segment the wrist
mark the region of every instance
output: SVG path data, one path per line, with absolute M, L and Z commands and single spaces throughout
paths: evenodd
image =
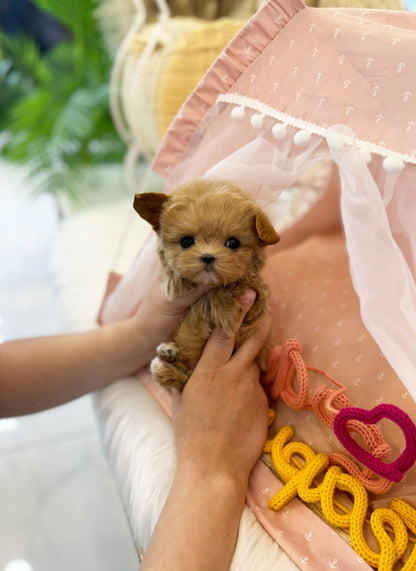
M 137 323 L 137 318 L 135 316 L 125 319 L 126 325 L 129 332 L 129 346 L 132 353 L 139 363 L 140 360 L 140 366 L 147 364 L 151 359 L 155 351 L 154 347 L 145 328 L 140 324 Z
M 159 344 L 168 340 L 169 336 L 167 329 L 159 326 L 155 327 L 157 324 L 157 316 L 155 316 L 155 321 L 152 321 L 152 317 L 144 316 L 140 311 L 135 315 L 127 319 L 131 332 L 131 342 L 134 347 L 135 353 L 138 361 L 140 361 L 140 367 L 142 367 L 149 364 L 156 354 L 156 350 Z
M 248 484 L 248 477 L 240 473 L 235 473 L 230 470 L 222 470 L 218 466 L 208 467 L 205 465 L 200 465 L 196 466 L 191 463 L 186 463 L 178 467 L 175 478 L 175 483 L 185 487 L 189 490 L 193 489 L 197 490 L 203 487 L 205 491 L 214 495 L 218 499 L 243 506 L 245 501 Z
M 101 327 L 98 331 L 101 342 L 101 353 L 103 356 L 103 363 L 106 363 L 105 373 L 109 377 L 108 380 L 112 381 L 127 375 L 133 375 L 141 368 L 145 366 L 149 363 L 152 354 L 150 348 L 147 349 L 146 337 L 145 332 L 138 331 L 133 318 L 127 318 Z

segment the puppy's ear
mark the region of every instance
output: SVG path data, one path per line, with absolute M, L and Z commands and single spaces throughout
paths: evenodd
M 133 203 L 134 208 L 141 217 L 152 225 L 153 229 L 158 232 L 160 228 L 160 219 L 164 203 L 169 200 L 169 196 L 161 193 L 149 192 L 143 192 L 145 193 L 136 194 Z
M 267 216 L 262 212 L 260 211 L 255 218 L 256 231 L 261 242 L 263 246 L 275 244 L 280 240 L 280 237 L 273 227 Z

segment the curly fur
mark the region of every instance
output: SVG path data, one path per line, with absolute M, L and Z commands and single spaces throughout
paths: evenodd
M 203 297 L 194 303 L 178 327 L 173 342 L 161 344 L 157 350 L 157 357 L 152 361 L 151 368 L 154 378 L 163 385 L 182 389 L 200 357 L 207 339 L 214 328 L 218 327 L 228 334 L 233 333 L 241 311 L 241 307 L 238 300 L 243 292 L 250 288 L 257 292 L 256 301 L 246 316 L 236 339 L 236 347 L 242 344 L 253 331 L 268 307 L 269 289 L 260 273 L 265 261 L 265 246 L 278 242 L 279 237 L 267 217 L 259 208 L 256 202 L 235 183 L 230 181 L 195 180 L 178 188 L 171 196 L 153 192 L 135 195 L 134 207 L 140 216 L 152 224 L 158 236 L 158 253 L 165 270 L 165 285 L 167 296 L 172 299 L 200 284 L 207 284 L 214 287 Z

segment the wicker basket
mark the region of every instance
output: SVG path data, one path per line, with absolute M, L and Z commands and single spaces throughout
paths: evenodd
M 125 56 L 121 81 L 121 102 L 126 122 L 135 139 L 140 139 L 146 154 L 150 157 L 154 155 L 163 135 L 182 104 L 215 59 L 244 24 L 245 20 L 226 18 L 210 21 L 192 17 L 177 17 L 169 19 L 165 24 L 148 24 L 134 36 Z

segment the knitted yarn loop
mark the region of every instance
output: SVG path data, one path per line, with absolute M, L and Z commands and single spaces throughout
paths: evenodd
M 369 452 L 357 445 L 348 447 L 349 452 L 365 466 L 360 467 L 350 458 L 341 452 L 329 455 L 330 462 L 341 467 L 361 482 L 367 490 L 380 495 L 390 489 L 393 481 L 399 481 L 401 477 L 395 467 L 382 462 L 391 454 L 391 449 L 375 423 L 369 424 L 362 415 L 350 414 L 345 411 L 355 410 L 345 393 L 346 387 L 325 371 L 316 367 L 306 366 L 301 355 L 302 347 L 298 340 L 290 339 L 281 346 L 274 347 L 270 353 L 268 370 L 262 377 L 262 383 L 267 386 L 271 399 L 280 399 L 293 409 L 312 410 L 329 429 L 334 430 L 334 422 L 339 413 L 343 411 L 341 418 L 348 420 L 348 424 L 343 423 L 342 428 L 336 432 L 337 436 L 341 435 L 341 444 L 352 441 L 350 434 L 355 433 L 360 436 Z M 409 468 L 416 459 L 416 427 L 402 410 L 389 404 L 389 411 L 382 415 L 391 418 L 405 431 L 407 445 L 403 462 L 403 453 L 399 460 L 400 467 Z M 332 389 L 324 385 L 317 387 L 310 396 L 310 370 L 321 374 L 337 387 Z M 297 392 L 292 384 L 296 375 L 298 386 Z M 403 415 L 408 419 L 403 421 Z M 401 475 L 405 470 L 401 470 Z
M 393 498 L 389 508 L 378 508 L 371 514 L 369 526 L 379 546 L 379 552 L 373 550 L 366 541 L 365 528 L 369 502 L 367 491 L 361 482 L 355 477 L 345 473 L 337 466 L 329 466 L 329 456 L 323 453 L 316 454 L 309 446 L 300 442 L 289 442 L 295 432 L 290 426 L 284 426 L 272 440 L 267 441 L 264 450 L 271 454 L 274 467 L 285 484 L 272 498 L 269 503 L 271 509 L 278 511 L 297 495 L 308 504 L 320 501 L 323 514 L 330 524 L 343 528 L 349 528 L 351 543 L 356 553 L 371 566 L 381 571 L 392 571 L 395 564 L 405 554 L 410 539 L 414 544 L 414 538 L 410 533 L 416 534 L 416 509 L 400 498 Z M 410 571 L 416 569 L 416 543 L 405 564 L 401 567 L 402 571 Z M 348 509 L 334 498 L 340 492 L 347 492 L 353 499 L 352 507 Z M 295 457 L 303 458 L 303 466 L 300 466 Z M 319 475 L 321 483 L 316 483 Z

